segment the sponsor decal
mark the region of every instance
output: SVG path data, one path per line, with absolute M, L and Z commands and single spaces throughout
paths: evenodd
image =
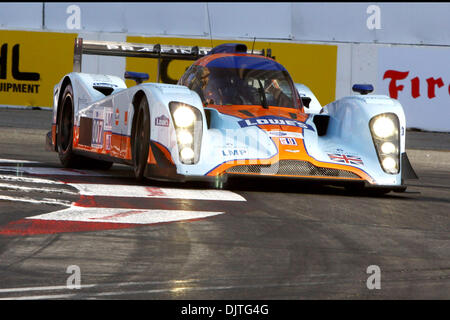
M 92 86 L 96 86 L 111 87 L 119 87 L 116 85 L 111 83 L 101 82 L 97 82 L 92 84 L 94 85 Z
M 157 126 L 168 127 L 170 121 L 168 117 L 164 115 L 162 115 L 160 116 L 155 118 L 155 125 Z
M 363 166 L 363 162 L 361 158 L 357 156 L 349 155 L 334 153 L 328 153 L 329 159 L 335 162 L 348 164 L 359 165 Z
M 244 127 L 264 125 L 281 125 L 299 127 L 304 129 L 315 130 L 311 126 L 303 122 L 297 120 L 293 120 L 288 118 L 281 117 L 270 115 L 272 116 L 266 116 L 251 118 L 239 121 L 238 120 L 238 124 L 243 128 Z
M 19 71 L 19 66 L 20 44 L 16 43 L 12 46 L 11 69 L 11 73 L 14 81 L 40 81 L 40 73 L 36 72 L 27 72 Z M 10 92 L 10 91 L 14 93 L 18 92 L 25 93 L 39 93 L 40 84 L 31 84 L 8 82 L 0 82 L 0 91 L 5 92 Z M 7 80 L 8 50 L 8 43 L 3 43 L 0 48 L 0 80 Z
M 288 134 L 288 132 L 278 131 L 268 131 L 269 136 L 272 137 L 280 137 L 287 136 Z
M 100 119 L 93 119 L 92 135 L 91 146 L 95 148 L 102 148 L 103 146 L 103 137 L 104 125 L 104 121 Z
M 41 85 L 33 84 L 21 84 L 4 82 L 0 82 L 0 92 L 24 93 L 39 93 L 39 86 Z
M 139 52 L 154 52 L 155 48 L 151 45 L 144 46 L 128 45 L 123 45 L 105 44 L 106 48 L 110 50 L 134 51 Z M 190 55 L 196 53 L 192 49 L 192 47 L 175 47 L 168 45 L 163 45 L 159 47 L 160 52 L 163 53 L 185 54 Z M 209 52 L 206 48 L 198 48 L 198 53 L 205 55 Z
M 112 108 L 105 108 L 105 117 L 104 130 L 107 131 L 111 131 L 112 129 L 112 119 L 113 113 Z
M 222 149 L 222 155 L 226 157 L 233 156 L 233 157 L 238 156 L 242 156 L 248 153 L 246 149 L 238 148 L 240 149 L 227 148 L 226 149 Z
M 292 138 L 285 137 L 281 137 L 279 140 L 282 145 L 292 145 L 297 146 L 297 144 L 296 139 Z
M 111 150 L 111 133 L 107 133 L 109 134 L 106 134 L 105 139 L 105 149 L 107 150 Z
M 114 117 L 115 121 L 115 125 L 117 126 L 119 125 L 120 113 L 119 109 L 117 108 L 116 108 Z
M 273 130 L 267 132 L 270 137 L 283 137 L 296 138 L 303 139 L 303 134 L 299 132 L 280 131 Z
M 99 109 L 94 109 L 93 114 L 93 119 L 97 119 L 102 120 L 104 119 L 104 112 L 103 108 L 97 108 Z
M 73 68 L 73 60 L 60 58 L 73 54 L 73 45 L 76 34 L 33 31 L 0 30 L 0 104 L 5 105 L 13 105 L 47 107 L 51 107 L 53 103 L 53 93 L 54 85 L 60 81 L 64 74 L 71 72 Z
M 450 48 L 444 48 L 408 47 L 398 46 L 400 47 L 378 48 L 378 84 L 377 89 L 378 93 L 398 100 L 403 106 L 407 126 L 432 131 L 450 131 L 450 125 L 449 120 L 450 116 L 450 75 L 449 60 Z
M 299 150 L 285 149 L 285 151 L 293 153 L 297 153 L 301 151 Z
M 399 92 L 403 90 L 405 86 L 397 83 L 396 81 L 403 80 L 407 78 L 410 72 L 409 70 L 404 72 L 396 70 L 386 70 L 383 76 L 383 80 L 390 79 L 388 88 L 389 90 L 389 94 L 391 98 L 398 99 Z M 445 84 L 442 77 L 434 78 L 435 77 L 430 77 L 426 79 L 427 96 L 428 99 L 432 99 L 436 97 L 437 88 L 438 89 L 445 86 Z M 417 99 L 421 96 L 420 87 L 420 79 L 418 76 L 414 76 L 410 81 L 411 85 L 411 92 L 410 94 L 413 99 Z M 450 89 L 448 93 L 450 96 Z M 450 85 L 447 86 L 450 88 Z

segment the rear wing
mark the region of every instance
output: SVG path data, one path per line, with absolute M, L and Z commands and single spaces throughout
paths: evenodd
M 103 41 L 83 40 L 83 38 L 76 38 L 74 49 L 73 72 L 81 72 L 82 58 L 82 54 L 95 55 L 117 56 L 126 57 L 131 57 L 154 58 L 158 60 L 157 82 L 159 82 L 160 77 L 161 63 L 165 62 L 166 64 L 171 60 L 196 60 L 208 54 L 214 48 L 208 47 L 167 45 L 155 44 L 146 44 L 108 41 Z M 263 50 L 247 50 L 248 54 L 266 55 L 264 48 Z M 271 50 L 267 49 L 267 56 L 271 57 Z

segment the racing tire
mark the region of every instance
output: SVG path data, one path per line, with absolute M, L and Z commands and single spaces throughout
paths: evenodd
M 62 96 L 61 103 L 61 109 L 59 113 L 57 125 L 57 149 L 60 161 L 64 168 L 69 168 L 80 167 L 80 160 L 79 156 L 75 155 L 72 150 L 73 142 L 73 104 L 73 92 L 72 87 L 69 83 L 65 88 Z
M 74 120 L 73 112 L 74 108 L 73 91 L 72 87 L 69 83 L 65 88 L 62 97 L 61 110 L 59 113 L 57 125 L 57 150 L 61 164 L 66 168 L 84 168 L 106 170 L 110 169 L 114 162 L 92 159 L 74 154 L 73 149 L 73 118 Z
M 136 116 L 135 125 L 133 129 L 132 144 L 132 157 L 135 176 L 138 181 L 142 181 L 144 179 L 144 175 L 147 164 L 148 155 L 149 151 L 150 127 L 150 121 L 149 108 L 147 99 L 144 96 L 140 101 L 139 106 L 137 109 Z

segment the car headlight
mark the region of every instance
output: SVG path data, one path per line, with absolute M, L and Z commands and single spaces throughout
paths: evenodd
M 179 129 L 177 133 L 178 142 L 182 145 L 185 145 L 192 144 L 193 140 L 192 134 L 187 130 L 183 129 Z
M 391 118 L 385 116 L 381 116 L 377 118 L 376 118 L 372 126 L 373 131 L 378 138 L 387 138 L 391 136 L 395 133 L 396 128 Z
M 180 154 L 182 160 L 185 161 L 189 161 L 193 159 L 195 155 L 194 151 L 189 147 L 185 147 L 181 149 Z
M 192 108 L 185 106 L 178 106 L 173 113 L 174 120 L 176 125 L 183 128 L 191 126 L 194 122 L 196 117 L 192 109 Z
M 193 164 L 197 163 L 199 159 L 202 136 L 203 125 L 202 120 L 202 115 L 199 109 L 196 108 L 181 102 L 170 102 L 169 106 L 174 122 L 175 128 L 180 161 L 184 164 Z
M 385 157 L 382 162 L 382 165 L 386 172 L 387 171 L 389 173 L 397 173 L 398 171 L 398 164 L 396 160 L 392 157 L 388 156 L 390 157 Z
M 389 142 L 384 142 L 382 143 L 380 148 L 382 153 L 385 154 L 391 154 L 396 152 L 397 150 L 396 146 L 391 142 L 387 141 Z
M 397 116 L 393 113 L 384 113 L 386 114 L 381 114 L 374 117 L 370 120 L 369 125 L 372 135 L 373 140 L 380 164 L 384 171 L 389 174 L 398 174 L 400 169 L 399 165 L 400 161 L 400 152 L 399 121 Z

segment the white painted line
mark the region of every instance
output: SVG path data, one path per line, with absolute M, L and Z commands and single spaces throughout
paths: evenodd
M 41 204 L 50 204 L 59 205 L 70 206 L 73 202 L 62 200 L 45 198 L 40 200 L 29 198 L 19 197 L 15 197 L 0 195 L 0 200 L 15 201 L 32 203 Z
M 45 286 L 43 287 L 32 287 L 14 288 L 0 289 L 0 293 L 14 293 L 21 292 L 40 291 L 46 291 L 61 290 L 68 289 L 68 287 L 66 286 Z M 88 285 L 80 285 L 80 288 L 90 288 L 98 286 L 94 284 L 90 284 Z
M 92 293 L 86 292 L 78 292 L 85 297 L 101 297 L 112 296 L 145 294 L 160 293 L 173 293 L 187 291 L 207 291 L 220 290 L 253 289 L 261 289 L 274 287 L 279 288 L 290 287 L 307 286 L 323 284 L 329 284 L 336 281 L 334 280 L 328 280 L 324 281 L 308 281 L 292 283 L 272 283 L 250 284 L 237 285 L 199 286 L 191 286 L 187 287 L 179 286 L 171 286 L 170 288 L 154 289 L 131 290 L 127 291 L 117 291 Z M 18 299 L 46 299 L 69 298 L 75 294 L 63 294 L 61 295 L 33 296 L 10 298 L 4 298 L 1 300 Z M 145 283 L 138 283 L 141 285 L 145 285 Z M 98 287 L 102 287 L 102 285 L 98 285 Z
M 5 159 L 0 159 L 0 163 L 41 163 L 37 161 L 23 160 L 6 159 Z
M 66 194 L 77 195 L 80 193 L 62 189 L 51 188 L 33 187 L 28 187 L 17 185 L 12 184 L 0 183 L 0 188 L 6 189 L 17 190 L 27 192 L 37 191 L 38 192 L 53 193 Z
M 331 280 L 317 281 L 302 281 L 291 283 L 269 283 L 265 282 L 257 284 L 226 285 L 222 285 L 200 286 L 196 285 L 187 287 L 179 286 L 172 286 L 171 288 L 153 289 L 148 289 L 128 291 L 98 292 L 100 293 L 85 293 L 85 295 L 90 297 L 103 296 L 116 296 L 121 295 L 155 293 L 173 293 L 187 291 L 207 291 L 220 290 L 253 289 L 276 288 L 308 286 L 314 285 L 336 283 L 336 279 L 329 279 Z
M 76 294 L 64 294 L 60 295 L 52 295 L 32 296 L 15 297 L 7 298 L 0 298 L 0 300 L 44 300 L 53 299 L 70 298 L 76 296 Z
M 188 280 L 179 280 L 157 281 L 128 282 L 109 283 L 91 284 L 80 285 L 80 289 L 84 289 L 98 287 L 98 288 L 105 287 L 117 287 L 134 286 L 155 285 L 159 285 L 163 284 L 172 286 L 177 285 L 193 283 L 199 280 L 190 279 Z M 20 292 L 41 291 L 48 291 L 65 290 L 69 287 L 61 285 L 62 286 L 50 286 L 34 287 L 30 287 L 8 288 L 0 289 L 0 293 L 16 293 Z
M 58 175 L 81 176 L 110 176 L 110 175 L 89 170 L 68 169 L 64 168 L 59 168 L 37 167 L 18 167 L 4 166 L 0 166 L 0 171 L 15 172 L 20 172 L 29 174 L 42 175 Z
M 209 190 L 207 189 L 203 190 L 189 189 L 165 188 L 128 185 L 95 184 L 86 184 L 70 183 L 68 184 L 78 189 L 82 195 L 102 196 L 125 197 L 156 198 L 186 199 L 199 200 L 239 201 L 246 201 L 246 199 L 236 193 L 226 190 Z
M 41 184 L 65 184 L 65 183 L 58 181 L 51 180 L 38 178 L 21 176 L 7 175 L 0 175 L 0 180 L 12 181 L 19 182 L 40 183 Z
M 117 287 L 132 286 L 155 285 L 159 285 L 163 284 L 168 285 L 175 285 L 186 284 L 191 283 L 197 280 L 170 280 L 168 281 L 154 281 L 132 282 L 106 283 L 80 285 L 80 289 L 84 289 L 98 287 Z M 50 286 L 34 287 L 30 287 L 8 288 L 0 289 L 0 293 L 16 293 L 20 292 L 41 291 L 47 291 L 68 290 L 68 287 L 62 285 L 60 286 Z
M 143 209 L 94 208 L 78 207 L 74 206 L 69 208 L 27 218 L 25 219 L 41 220 L 66 221 L 116 223 L 139 224 L 151 224 L 204 218 L 216 215 L 222 214 L 225 212 L 192 211 L 178 210 Z

